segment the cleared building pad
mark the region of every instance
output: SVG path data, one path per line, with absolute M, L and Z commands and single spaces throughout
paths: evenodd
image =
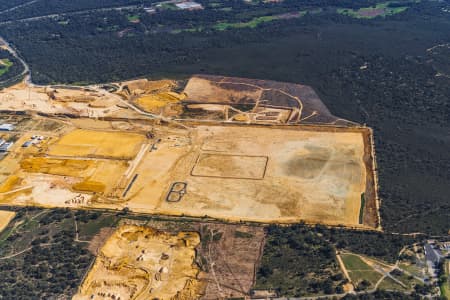
M 59 156 L 80 157 L 93 157 L 104 158 L 127 159 L 131 159 L 135 157 L 139 150 L 142 144 L 145 140 L 145 136 L 136 133 L 132 133 L 115 131 L 97 131 L 78 129 L 63 136 L 54 144 L 50 146 L 49 155 Z
M 253 156 L 231 155 L 208 153 L 201 153 L 191 173 L 192 176 L 209 177 L 215 177 L 245 179 L 263 179 L 265 172 L 268 158 L 264 156 Z
M 190 131 L 190 140 L 185 141 L 186 132 L 182 130 L 172 132 L 171 137 L 162 137 L 157 150 L 146 154 L 136 172 L 140 175 L 130 191 L 127 200 L 127 206 L 133 211 L 175 215 L 204 216 L 235 221 L 245 220 L 272 223 L 289 223 L 303 221 L 309 222 L 370 228 L 377 228 L 377 217 L 375 209 L 368 213 L 364 212 L 364 222 L 360 223 L 362 193 L 366 195 L 365 207 L 375 207 L 374 184 L 369 180 L 372 173 L 373 162 L 371 157 L 370 130 L 363 128 L 343 128 L 312 126 L 282 126 L 278 127 L 258 126 L 218 126 L 210 125 L 197 127 Z M 186 184 L 186 189 L 182 196 L 170 195 L 173 182 L 182 182 Z

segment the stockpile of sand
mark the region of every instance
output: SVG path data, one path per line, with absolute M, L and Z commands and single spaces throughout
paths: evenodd
M 182 109 L 181 103 L 179 102 L 185 98 L 185 95 L 172 92 L 163 92 L 161 93 L 157 93 L 144 95 L 136 100 L 136 102 L 140 107 L 146 111 L 153 113 L 162 113 L 165 108 L 167 107 L 177 112 L 181 113 Z

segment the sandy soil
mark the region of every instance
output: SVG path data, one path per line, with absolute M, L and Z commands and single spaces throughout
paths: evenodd
M 312 88 L 305 85 L 264 80 L 207 75 L 195 75 L 191 77 L 186 86 L 184 92 L 187 96 L 185 102 L 192 104 L 219 104 L 232 106 L 236 109 L 242 109 L 242 104 L 247 104 L 250 113 L 254 113 L 261 107 L 273 109 L 275 108 L 286 111 L 280 112 L 280 116 L 267 115 L 259 113 L 253 115 L 247 114 L 246 118 L 258 123 L 279 122 L 295 124 L 304 123 L 315 124 L 313 123 L 330 124 L 334 124 L 339 123 L 343 125 L 347 125 L 351 123 L 345 120 L 333 116 Z M 197 106 L 196 109 L 205 109 L 205 112 L 211 112 L 203 106 Z M 189 112 L 185 112 L 185 116 L 189 116 Z M 214 120 L 212 113 L 210 119 Z M 251 109 L 251 105 L 256 105 L 252 108 Z M 238 118 L 234 121 L 240 121 Z M 187 106 L 193 108 L 193 106 Z
M 94 131 L 79 129 L 77 129 L 65 135 L 54 144 L 50 146 L 49 155 L 62 156 L 89 157 L 111 158 L 124 159 L 131 159 L 136 155 L 139 150 L 141 145 L 145 140 L 145 136 L 136 133 L 132 133 L 116 131 Z
M 78 179 L 63 176 L 59 176 L 40 174 L 27 174 L 21 185 L 26 188 L 15 196 L 13 203 L 17 205 L 35 205 L 45 207 L 74 207 L 87 206 L 90 202 L 92 195 L 75 192 L 70 191 L 70 187 L 78 181 Z
M 29 153 L 19 146 L 1 163 L 4 179 L 15 171 L 22 180 L 13 187 L 5 186 L 5 191 L 17 188 L 28 188 L 16 193 L 1 196 L 1 202 L 20 205 L 33 204 L 45 206 L 72 207 L 89 207 L 119 209 L 126 207 L 137 212 L 172 215 L 205 216 L 234 221 L 246 220 L 262 222 L 290 223 L 299 221 L 370 228 L 377 228 L 376 216 L 378 208 L 374 203 L 373 180 L 370 140 L 370 130 L 354 128 L 340 128 L 317 126 L 272 126 L 202 125 L 186 122 L 192 128 L 188 130 L 162 126 L 152 126 L 155 138 L 147 139 L 144 135 L 127 131 L 116 131 L 77 129 L 49 142 L 49 148 L 39 153 Z M 362 193 L 365 193 L 366 203 L 362 225 L 359 218 Z M 187 185 L 185 189 L 176 192 L 169 190 L 176 181 Z M 88 201 L 91 197 L 79 199 L 77 193 L 96 193 L 95 202 Z M 100 127 L 109 125 L 103 121 Z
M 128 205 L 132 210 L 167 214 L 201 216 L 207 215 L 211 217 L 234 220 L 247 220 L 267 222 L 296 222 L 300 220 L 337 225 L 358 226 L 361 195 L 366 189 L 366 169 L 363 161 L 364 141 L 361 132 L 319 132 L 298 130 L 244 127 L 199 126 L 191 141 L 182 144 L 182 136 L 163 139 L 158 146 L 158 150 L 148 153 L 135 172 L 140 175 L 131 190 Z M 255 172 L 260 175 L 261 162 L 244 161 L 245 171 L 240 167 L 234 168 L 227 155 L 238 157 L 255 156 L 268 157 L 267 166 L 262 180 L 216 177 L 222 174 L 245 174 L 245 172 Z M 180 202 L 169 202 L 165 200 L 172 182 L 187 182 L 187 189 Z M 200 155 L 208 155 L 215 158 L 215 165 L 225 167 L 224 171 L 210 165 L 197 167 Z M 212 177 L 192 176 L 191 171 L 201 170 Z M 227 157 L 221 161 L 219 157 Z
M 113 160 L 97 160 L 75 159 L 45 158 L 47 157 L 30 157 L 21 161 L 21 168 L 24 172 L 31 173 L 38 173 L 62 176 L 79 178 L 81 182 L 76 182 L 71 188 L 78 191 L 93 192 L 101 193 L 105 195 L 112 194 L 119 183 L 123 174 L 128 167 L 127 161 Z M 89 187 L 95 185 L 94 189 Z M 22 177 L 26 178 L 27 174 Z
M 165 91 L 176 85 L 176 83 L 172 80 L 162 80 L 150 81 L 146 79 L 140 79 L 136 80 L 128 81 L 122 83 L 122 86 L 127 86 L 131 93 L 136 94 L 140 94 L 158 91 Z
M 3 110 L 36 110 L 49 113 L 56 111 L 67 112 L 70 110 L 64 109 L 62 105 L 56 105 L 50 102 L 49 98 L 45 91 L 41 89 L 28 88 L 21 86 L 17 86 L 9 88 L 0 91 L 0 109 Z
M 227 155 L 211 153 L 202 153 L 198 158 L 196 163 L 191 173 L 192 176 L 205 177 L 233 178 L 242 179 L 263 179 L 267 165 L 268 158 L 264 156 L 253 156 L 231 155 Z
M 167 117 L 174 117 L 180 115 L 183 111 L 183 107 L 180 102 L 185 96 L 184 94 L 180 94 L 173 92 L 163 92 L 159 93 L 144 94 L 138 98 L 134 100 L 135 104 L 143 110 L 151 113 L 156 114 Z
M 237 84 L 222 84 L 223 78 L 219 78 L 218 82 L 208 79 L 194 76 L 189 81 L 184 90 L 188 97 L 188 99 L 196 102 L 213 103 L 255 103 L 260 97 L 262 93 L 262 89 L 256 86 L 245 85 L 236 83 Z
M 142 142 L 146 140 L 145 136 L 137 133 L 131 133 L 127 131 L 107 131 L 100 129 L 96 131 L 85 129 L 77 129 L 73 130 L 73 126 L 67 125 L 61 131 L 50 136 L 47 132 L 28 131 L 16 142 L 8 155 L 2 161 L 0 165 L 0 202 L 21 205 L 33 204 L 48 207 L 85 207 L 89 205 L 92 195 L 86 195 L 89 193 L 116 199 L 117 195 L 121 195 L 128 179 L 124 175 L 130 166 L 128 159 L 133 159 L 142 147 Z M 100 122 L 76 120 L 77 124 L 89 127 L 110 129 L 112 125 L 108 122 Z M 28 147 L 22 147 L 23 143 L 31 140 L 31 135 L 44 135 L 45 139 Z M 62 134 L 62 138 L 55 135 Z M 45 193 L 52 194 L 45 197 Z
M 2 232 L 13 218 L 14 218 L 15 214 L 15 212 L 7 211 L 0 211 L 0 232 Z
M 108 240 L 102 248 L 91 270 L 81 286 L 78 294 L 74 296 L 73 300 L 86 299 L 115 299 L 119 297 L 123 300 L 130 299 L 197 299 L 203 288 L 197 278 L 200 271 L 194 262 L 196 254 L 194 249 L 200 242 L 200 236 L 194 232 L 180 232 L 176 234 L 165 233 L 151 228 L 132 225 L 124 225 L 117 230 Z
M 55 89 L 48 87 L 28 87 L 21 83 L 14 86 L 4 89 L 0 91 L 0 110 L 6 110 L 25 111 L 23 110 L 37 111 L 49 114 L 72 114 L 89 117 L 100 117 L 110 115 L 118 110 L 117 103 L 117 99 L 111 99 L 100 93 L 89 92 L 72 89 Z

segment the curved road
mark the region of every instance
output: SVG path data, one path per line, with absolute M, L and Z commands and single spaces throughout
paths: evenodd
M 30 69 L 27 63 L 20 57 L 15 49 L 2 37 L 0 37 L 0 44 L 3 48 L 11 53 L 16 59 L 20 61 L 24 68 L 24 69 L 21 74 L 17 75 L 16 78 L 20 77 L 25 76 L 25 82 L 30 85 L 32 85 L 31 80 L 31 74 Z M 12 80 L 10 79 L 0 82 L 0 84 Z

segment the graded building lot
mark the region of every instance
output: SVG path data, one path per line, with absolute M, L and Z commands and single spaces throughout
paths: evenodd
M 13 218 L 15 217 L 15 212 L 8 211 L 4 211 L 0 210 L 0 232 L 2 232 Z
M 65 135 L 54 144 L 50 146 L 49 155 L 60 156 L 87 157 L 126 159 L 131 159 L 136 155 L 139 150 L 141 145 L 145 140 L 145 136 L 135 133 L 131 133 L 115 131 L 94 131 L 81 129 L 77 129 Z
M 263 179 L 267 165 L 268 158 L 264 156 L 254 156 L 232 155 L 227 155 L 211 153 L 203 153 L 199 155 L 198 159 L 193 168 L 191 174 L 192 176 L 205 177 L 231 178 L 242 179 Z
M 263 222 L 297 222 L 301 220 L 308 222 L 336 225 L 376 227 L 375 223 L 360 223 L 361 194 L 374 187 L 366 186 L 367 166 L 373 163 L 365 158 L 365 147 L 371 147 L 364 142 L 364 129 L 340 130 L 333 128 L 319 130 L 286 127 L 282 129 L 265 127 L 217 126 L 198 126 L 195 131 L 191 131 L 191 139 L 187 141 L 183 135 L 174 135 L 163 138 L 157 145 L 157 149 L 146 154 L 136 172 L 139 176 L 129 192 L 127 207 L 134 211 L 177 215 L 206 216 L 234 221 L 245 220 Z M 186 183 L 186 190 L 178 197 L 179 201 L 167 201 L 171 185 L 177 182 Z M 376 199 L 368 198 L 366 202 L 373 203 Z
M 134 299 L 198 299 L 205 286 L 198 278 L 200 271 L 195 263 L 196 252 L 195 248 L 200 242 L 200 235 L 195 232 L 180 232 L 176 234 L 171 234 L 146 227 L 131 225 L 123 225 L 110 237 L 102 248 L 92 268 L 80 287 L 78 293 L 74 296 L 73 300 L 86 299 L 119 299 L 123 300 Z
M 202 125 L 186 122 L 191 128 L 183 129 L 167 126 L 154 126 L 154 138 L 146 138 L 144 134 L 130 132 L 78 129 L 51 140 L 41 152 L 26 154 L 22 159 L 17 152 L 17 172 L 8 171 L 19 178 L 13 185 L 5 181 L 8 185 L 7 194 L 0 194 L 0 201 L 11 204 L 73 207 L 122 209 L 126 207 L 133 211 L 152 214 L 183 215 L 198 217 L 206 216 L 231 221 L 251 221 L 267 223 L 292 223 L 300 221 L 376 229 L 379 223 L 375 181 L 369 129 L 321 126 L 272 126 Z

